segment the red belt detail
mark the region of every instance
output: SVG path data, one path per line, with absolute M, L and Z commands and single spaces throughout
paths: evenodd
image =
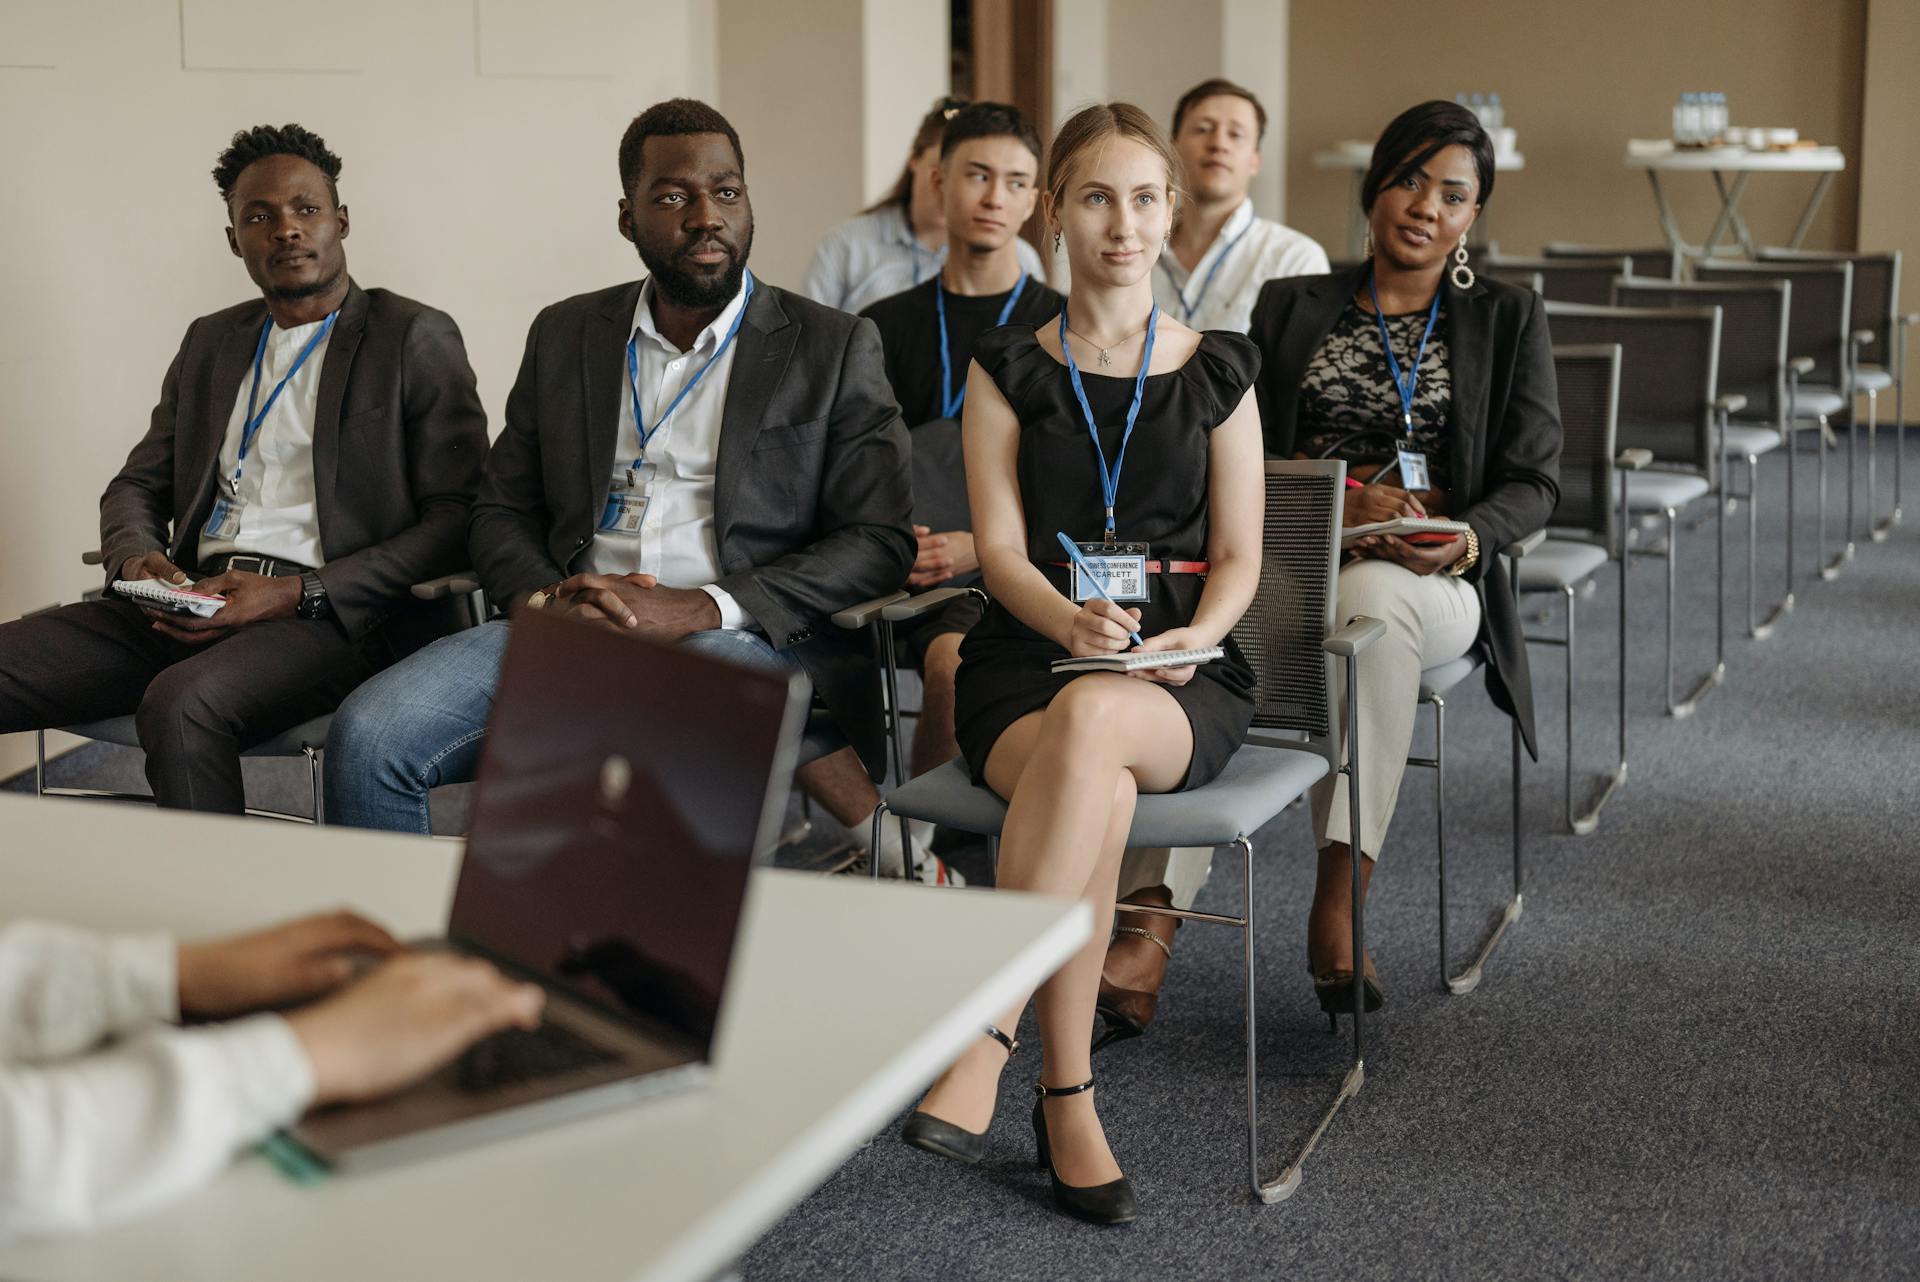
M 1168 561 L 1150 559 L 1144 562 L 1146 574 L 1210 574 L 1210 562 L 1201 561 L 1172 560 Z M 1070 568 L 1070 562 L 1046 562 L 1054 568 Z

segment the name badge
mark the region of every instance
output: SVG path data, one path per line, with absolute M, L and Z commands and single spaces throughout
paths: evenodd
M 1400 448 L 1398 452 L 1399 466 L 1404 489 L 1411 491 L 1425 491 L 1431 488 L 1427 459 L 1424 452 Z
M 242 506 L 237 500 L 230 500 L 225 497 L 216 497 L 208 520 L 204 528 L 205 537 L 226 540 L 238 539 Z
M 1096 582 L 1116 602 L 1148 600 L 1146 564 L 1148 548 L 1145 544 L 1117 544 L 1110 547 L 1102 543 L 1078 544 L 1082 552 L 1081 562 L 1071 566 L 1069 597 L 1078 604 L 1101 595 L 1092 584 Z
M 658 471 L 655 464 L 642 460 L 617 474 L 598 528 L 600 532 L 624 535 L 639 535 L 650 500 L 652 483 Z

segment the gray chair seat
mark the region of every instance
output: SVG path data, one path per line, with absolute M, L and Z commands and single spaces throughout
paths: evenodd
M 1678 508 L 1708 493 L 1711 487 L 1704 477 L 1691 474 L 1658 472 L 1634 472 L 1627 477 L 1627 504 L 1631 511 L 1661 511 Z
M 1327 761 L 1317 753 L 1249 743 L 1236 752 L 1220 775 L 1200 789 L 1178 793 L 1140 795 L 1127 844 L 1142 847 L 1227 845 L 1258 830 L 1287 801 L 1304 793 L 1327 772 Z M 956 759 L 895 788 L 886 798 L 889 812 L 969 832 L 998 835 L 1004 822 L 1007 806 L 990 789 L 972 784 L 966 765 Z
M 1795 420 L 1815 420 L 1822 416 L 1834 416 L 1843 413 L 1847 407 L 1846 399 L 1834 388 L 1802 383 L 1792 399 L 1793 412 Z
M 1456 686 L 1481 668 L 1482 664 L 1477 655 L 1471 653 L 1422 671 L 1418 702 L 1428 702 L 1436 698 L 1442 698 Z M 1528 557 L 1522 559 L 1522 564 L 1532 557 L 1531 552 Z
M 1517 586 L 1523 592 L 1561 591 L 1585 580 L 1610 560 L 1606 549 L 1590 543 L 1550 538 L 1517 562 Z
M 303 723 L 242 751 L 241 756 L 249 758 L 290 757 L 301 756 L 306 750 L 324 750 L 333 715 L 326 714 Z M 93 722 L 59 728 L 62 732 L 87 739 L 136 749 L 141 746 L 134 716 L 126 715 Z
M 1861 364 L 1855 368 L 1855 382 L 1858 389 L 1863 392 L 1869 391 L 1878 392 L 1890 388 L 1894 381 L 1890 371 L 1880 365 Z
M 1730 455 L 1737 458 L 1758 456 L 1776 449 L 1780 446 L 1780 434 L 1773 429 L 1749 425 L 1731 424 L 1727 429 L 1727 448 Z

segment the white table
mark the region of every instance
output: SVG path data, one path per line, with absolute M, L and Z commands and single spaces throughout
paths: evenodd
M 757 872 L 717 1039 L 715 1079 L 705 1089 L 395 1170 L 298 1189 L 250 1155 L 211 1186 L 142 1220 L 77 1238 L 40 1240 L 0 1251 L 0 1276 L 15 1282 L 67 1280 L 458 1278 L 462 1281 L 711 1279 L 893 1116 L 1002 1008 L 1049 974 L 1089 937 L 1090 917 L 1083 904 L 1004 893 L 953 891 L 777 871 Z M 438 934 L 445 921 L 461 847 L 459 843 L 160 812 L 112 803 L 0 796 L 0 920 L 29 915 L 104 929 L 176 928 L 185 934 L 229 931 L 347 903 L 406 935 Z
M 1821 147 L 1787 151 L 1751 151 L 1741 146 L 1691 149 L 1672 148 L 1664 151 L 1629 149 L 1624 158 L 1625 167 L 1646 169 L 1669 247 L 1702 256 L 1712 254 L 1724 231 L 1730 230 L 1749 255 L 1755 254 L 1756 245 L 1737 208 L 1753 173 L 1810 173 L 1819 175 L 1788 244 L 1798 249 L 1836 175 L 1845 169 L 1844 155 L 1835 147 Z M 1721 211 L 1703 245 L 1696 250 L 1686 244 L 1659 179 L 1663 172 L 1710 172 L 1721 202 Z
M 1350 256 L 1361 257 L 1367 224 L 1360 197 L 1365 173 L 1371 166 L 1372 143 L 1351 142 L 1317 152 L 1311 157 L 1315 168 L 1351 171 L 1349 247 Z M 1519 171 L 1525 168 L 1525 154 L 1515 151 L 1495 152 L 1495 172 Z M 1477 219 L 1475 227 L 1476 243 L 1485 242 L 1485 231 Z

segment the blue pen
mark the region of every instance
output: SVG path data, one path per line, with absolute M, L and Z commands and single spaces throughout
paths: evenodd
M 1107 592 L 1087 564 L 1080 550 L 1065 532 L 1057 532 L 1057 538 L 1068 554 L 1071 562 L 1079 567 L 1089 584 L 1100 597 L 1124 612 L 1122 608 Z M 1128 634 L 1135 646 L 1143 646 L 1144 642 L 1139 632 L 1130 630 Z

